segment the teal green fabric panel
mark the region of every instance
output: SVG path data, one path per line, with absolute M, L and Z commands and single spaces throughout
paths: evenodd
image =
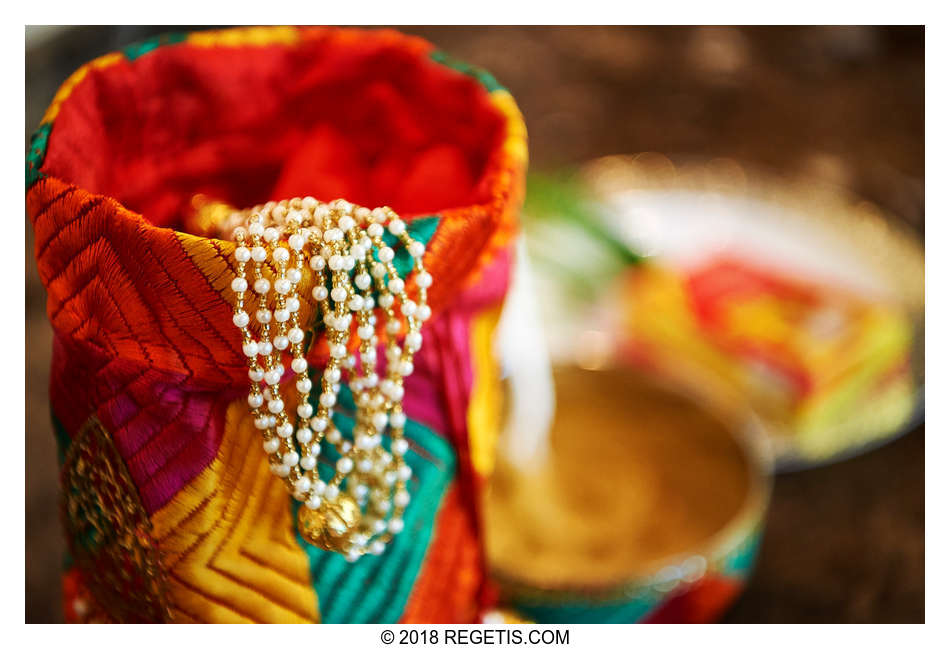
M 188 36 L 184 33 L 173 32 L 157 36 L 128 46 L 122 50 L 127 59 L 132 61 L 156 49 L 161 46 L 183 42 Z
M 724 559 L 722 569 L 722 573 L 727 576 L 733 577 L 744 578 L 750 573 L 754 566 L 761 540 L 762 528 L 755 528 L 739 546 Z
M 449 442 L 427 427 L 410 419 L 406 422 L 405 435 L 410 444 L 405 459 L 414 473 L 407 486 L 412 498 L 404 516 L 405 529 L 395 537 L 381 556 L 365 556 L 350 564 L 341 554 L 322 550 L 309 544 L 297 533 L 297 541 L 307 554 L 311 575 L 318 598 L 321 620 L 326 623 L 393 623 L 399 620 L 407 604 L 429 546 L 438 511 L 457 469 L 455 454 Z M 351 437 L 354 420 L 354 406 L 352 395 L 345 386 L 341 386 L 334 421 L 345 437 Z M 332 475 L 337 453 L 325 444 L 318 469 L 324 479 Z M 294 515 L 300 504 L 293 501 Z
M 52 122 L 41 125 L 32 135 L 30 147 L 27 155 L 26 162 L 26 189 L 28 190 L 35 182 L 41 178 L 40 168 L 44 162 L 49 140 L 50 133 L 52 129 Z
M 654 609 L 661 601 L 662 597 L 651 595 L 645 595 L 633 599 L 608 603 L 558 602 L 517 602 L 517 610 L 529 620 L 540 623 L 573 623 L 584 624 L 607 623 L 632 623 L 640 620 Z
M 489 72 L 477 67 L 456 59 L 441 51 L 435 51 L 430 54 L 430 58 L 434 61 L 475 79 L 488 91 L 491 92 L 498 90 L 507 90 Z

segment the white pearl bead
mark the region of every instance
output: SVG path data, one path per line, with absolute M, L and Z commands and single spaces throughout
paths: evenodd
M 253 236 L 261 236 L 264 232 L 264 226 L 258 221 L 249 224 L 248 229 L 249 233 Z
M 343 236 L 343 232 L 336 228 L 330 228 L 324 232 L 324 241 L 328 243 L 336 241 L 342 240 Z
M 243 311 L 239 311 L 234 314 L 232 320 L 235 326 L 241 328 L 246 327 L 249 322 L 249 317 L 247 313 Z
M 394 301 L 394 297 L 390 294 L 384 294 L 379 297 L 379 305 L 383 308 L 387 309 L 391 307 Z
M 279 383 L 282 377 L 283 372 L 283 368 L 278 369 L 276 368 L 265 373 L 265 380 L 268 385 L 275 385 Z
M 320 404 L 326 408 L 329 408 L 335 405 L 336 401 L 336 395 L 332 392 L 325 392 L 320 395 L 319 400 Z
M 292 360 L 291 364 L 291 368 L 295 373 L 300 374 L 306 371 L 308 367 L 308 364 L 305 358 L 301 357 L 297 357 Z
M 338 472 L 346 474 L 352 471 L 353 467 L 353 461 L 348 457 L 342 457 L 337 463 L 336 467 Z
M 372 422 L 377 429 L 378 430 L 382 430 L 387 425 L 388 421 L 388 415 L 384 412 L 375 412 L 372 417 Z
M 266 249 L 261 246 L 255 246 L 251 251 L 251 258 L 256 262 L 261 263 L 265 261 L 267 257 Z
M 392 278 L 388 283 L 388 287 L 391 293 L 395 294 L 399 294 L 403 292 L 405 285 L 403 280 L 399 278 Z
M 262 278 L 255 281 L 254 288 L 257 293 L 262 295 L 267 293 L 270 289 L 270 283 L 266 278 Z
M 328 419 L 324 417 L 315 417 L 310 420 L 310 425 L 312 429 L 316 432 L 323 432 L 326 428 L 328 424 Z
M 360 244 L 358 243 L 353 245 L 350 249 L 350 253 L 354 259 L 361 261 L 365 259 L 366 255 L 366 249 Z
M 418 258 L 423 256 L 425 251 L 425 245 L 418 241 L 413 241 L 408 248 L 409 254 L 414 258 Z
M 365 273 L 359 273 L 355 278 L 355 283 L 358 288 L 362 290 L 366 290 L 370 286 L 371 280 L 370 276 Z
M 372 276 L 378 279 L 384 277 L 387 272 L 385 265 L 378 263 L 374 263 L 371 267 L 370 273 L 371 271 Z
M 404 396 L 404 386 L 397 384 L 393 384 L 389 391 L 390 398 L 394 401 L 401 401 Z
M 313 438 L 313 431 L 308 427 L 304 427 L 296 430 L 296 439 L 302 444 L 308 444 Z M 307 469 L 312 468 L 312 466 L 303 468 Z
M 286 466 L 294 466 L 298 464 L 299 460 L 299 455 L 294 451 L 289 451 L 282 456 L 282 463 Z
M 386 330 L 390 335 L 394 335 L 399 333 L 401 329 L 401 325 L 400 321 L 394 319 L 386 322 Z
M 334 428 L 327 433 L 326 437 L 329 442 L 333 444 L 338 444 L 342 439 L 341 433 L 338 429 Z
M 405 426 L 406 420 L 406 416 L 404 412 L 398 411 L 400 412 L 393 412 L 390 416 L 390 421 L 392 425 L 397 428 L 401 428 Z
M 281 294 L 284 295 L 290 292 L 292 285 L 288 279 L 284 278 L 280 278 L 275 281 L 274 286 L 276 291 Z
M 405 316 L 410 317 L 414 315 L 417 309 L 417 306 L 414 301 L 410 300 L 405 300 L 401 306 L 401 311 Z
M 368 473 L 372 470 L 373 464 L 372 460 L 365 458 L 360 460 L 356 468 L 362 473 Z
M 354 219 L 348 216 L 344 216 L 339 219 L 338 224 L 339 228 L 345 232 L 347 232 L 352 229 L 355 225 Z
M 287 278 L 292 284 L 296 284 L 300 282 L 302 278 L 302 274 L 300 270 L 296 268 L 292 268 L 287 271 Z
M 305 393 L 309 393 L 312 388 L 312 381 L 308 378 L 304 378 L 297 381 L 296 385 L 298 392 Z
M 303 470 L 308 471 L 312 470 L 316 465 L 316 457 L 312 455 L 307 455 L 309 456 L 302 457 L 300 461 L 300 465 Z
M 276 474 L 281 477 L 286 477 L 289 475 L 291 467 L 283 464 L 279 464 L 277 465 L 272 465 L 272 471 Z
M 364 340 L 368 340 L 373 337 L 374 332 L 373 327 L 367 325 L 363 325 L 358 328 L 357 332 L 359 337 Z
M 417 286 L 421 288 L 427 288 L 431 286 L 432 282 L 432 278 L 431 274 L 426 271 L 420 271 L 415 277 Z
M 289 422 L 285 422 L 277 427 L 277 434 L 282 438 L 289 438 L 293 432 L 293 427 Z
M 303 418 L 306 419 L 313 415 L 313 407 L 309 402 L 305 402 L 298 405 L 297 410 L 298 415 Z
M 263 448 L 267 454 L 271 454 L 276 453 L 280 446 L 280 439 L 271 437 L 273 438 L 268 439 L 263 442 Z
M 395 236 L 399 236 L 406 231 L 406 226 L 405 222 L 399 219 L 395 219 L 391 221 L 388 228 L 391 234 Z
M 294 486 L 298 491 L 303 492 L 307 492 L 311 489 L 312 481 L 307 476 L 303 476 L 295 481 Z
M 300 234 L 296 233 L 288 237 L 288 244 L 292 250 L 298 251 L 302 249 L 306 241 L 305 237 Z
M 346 561 L 352 563 L 359 559 L 361 555 L 357 549 L 350 549 L 346 555 Z
M 248 375 L 251 381 L 258 382 L 262 381 L 264 377 L 264 371 L 261 369 L 251 369 L 248 371 Z
M 299 311 L 300 305 L 300 300 L 296 297 L 291 297 L 286 299 L 285 303 L 285 307 L 289 312 L 294 313 Z
M 412 362 L 408 360 L 402 360 L 399 364 L 398 369 L 400 376 L 407 377 L 413 373 L 414 367 Z
M 317 285 L 312 290 L 312 295 L 314 299 L 318 301 L 322 301 L 326 299 L 328 295 L 328 291 L 326 287 L 322 285 Z
M 320 495 L 324 495 L 326 491 L 327 484 L 321 480 L 317 479 L 315 482 L 312 489 L 313 493 Z
M 340 343 L 330 345 L 330 353 L 331 357 L 339 359 L 344 357 L 347 353 L 346 346 Z
M 422 341 L 422 334 L 416 331 L 412 331 L 407 334 L 405 339 L 405 343 L 408 348 L 413 351 L 417 351 L 421 347 Z
M 369 548 L 369 552 L 374 555 L 380 555 L 384 552 L 385 548 L 385 544 L 380 540 L 376 540 L 371 543 Z
M 336 302 L 344 302 L 347 298 L 347 292 L 345 288 L 337 286 L 332 289 L 331 294 L 332 299 Z
M 258 347 L 257 343 L 253 341 L 249 341 L 243 345 L 243 351 L 245 355 L 249 357 L 253 357 L 257 355 L 258 351 Z
M 252 408 L 256 408 L 260 407 L 263 403 L 263 396 L 259 393 L 250 393 L 247 399 L 248 405 Z
M 367 233 L 370 237 L 374 238 L 382 236 L 384 230 L 382 226 L 378 223 L 373 223 L 367 227 Z
M 263 239 L 268 242 L 272 242 L 276 240 L 279 236 L 278 230 L 272 227 L 267 227 L 263 233 Z
M 285 350 L 289 345 L 289 341 L 287 337 L 282 335 L 278 335 L 280 336 L 275 337 L 273 343 L 274 347 L 279 350 Z
M 231 284 L 231 289 L 236 293 L 242 293 L 247 290 L 248 286 L 247 280 L 242 277 L 235 277 Z
M 337 254 L 333 254 L 328 260 L 328 264 L 329 268 L 333 271 L 338 271 L 342 270 L 344 262 L 342 256 Z
M 259 323 L 266 324 L 271 322 L 272 316 L 272 312 L 268 309 L 259 309 L 256 313 L 256 318 Z
M 272 400 L 268 403 L 268 410 L 275 415 L 279 413 L 283 410 L 283 402 L 280 398 Z
M 318 271 L 323 269 L 325 267 L 326 263 L 325 259 L 321 256 L 316 255 L 312 257 L 311 256 L 309 264 L 312 270 Z
M 400 480 L 405 481 L 409 479 L 412 475 L 412 471 L 410 467 L 406 464 L 402 464 L 397 471 L 397 475 Z
M 251 258 L 251 252 L 246 246 L 240 246 L 235 249 L 234 255 L 237 262 L 244 263 L 248 262 Z
M 327 485 L 324 492 L 325 497 L 329 500 L 336 500 L 339 494 L 339 488 L 334 485 Z
M 319 496 L 313 495 L 305 503 L 308 508 L 312 510 L 316 510 L 319 509 L 322 503 L 322 499 Z
M 355 266 L 356 260 L 352 255 L 343 255 L 343 269 L 348 271 L 352 270 Z
M 324 377 L 331 383 L 339 383 L 341 376 L 341 372 L 339 368 L 335 367 L 327 368 L 324 373 Z
M 261 356 L 269 356 L 273 351 L 273 346 L 271 342 L 267 340 L 261 340 L 258 345 L 258 351 Z
M 276 309 L 274 312 L 274 319 L 278 322 L 284 322 L 288 321 L 290 317 L 290 312 L 286 309 Z
M 289 260 L 290 256 L 288 250 L 282 247 L 278 247 L 273 250 L 272 256 L 275 262 L 280 263 L 285 263 Z
M 404 521 L 400 518 L 394 518 L 389 520 L 388 527 L 389 531 L 394 534 L 400 533 L 404 528 Z
M 431 309 L 427 304 L 423 304 L 418 306 L 416 312 L 416 318 L 423 322 L 428 320 L 431 316 Z
M 375 507 L 378 512 L 382 514 L 385 514 L 390 511 L 391 505 L 389 501 L 385 500 L 381 501 L 377 501 L 375 504 Z
M 304 332 L 298 327 L 294 327 L 288 332 L 287 336 L 290 342 L 295 344 L 303 341 L 304 337 Z
M 404 508 L 409 504 L 410 498 L 409 493 L 405 490 L 400 490 L 395 493 L 394 498 L 394 506 Z
M 403 438 L 392 441 L 392 450 L 395 455 L 404 455 L 408 448 L 408 441 Z
M 362 309 L 364 300 L 362 296 L 354 294 L 350 299 L 348 303 L 348 308 L 354 311 L 358 311 Z
M 381 262 L 387 263 L 392 261 L 394 257 L 394 253 L 393 249 L 387 246 L 382 246 L 379 250 L 377 254 L 378 258 Z

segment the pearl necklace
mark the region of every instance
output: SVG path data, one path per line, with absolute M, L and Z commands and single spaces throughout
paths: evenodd
M 343 553 L 351 562 L 365 554 L 382 554 L 386 544 L 405 527 L 402 517 L 410 499 L 406 484 L 412 472 L 403 459 L 409 445 L 404 437 L 403 380 L 413 372 L 413 356 L 422 345 L 421 324 L 432 315 L 425 298 L 433 279 L 423 266 L 424 244 L 409 236 L 405 222 L 387 206 L 371 210 L 339 200 L 326 204 L 309 197 L 270 203 L 232 214 L 228 222 L 237 245 L 234 255 L 237 271 L 231 285 L 234 295 L 233 323 L 241 331 L 243 352 L 248 359 L 250 386 L 247 402 L 269 458 L 270 469 L 302 504 L 298 511 L 298 527 L 305 540 L 321 548 Z M 314 318 L 323 322 L 330 357 L 320 380 L 316 410 L 309 399 L 313 386 L 306 361 L 305 334 L 300 322 L 301 298 L 297 290 L 307 266 L 313 273 Z M 341 383 L 347 382 L 357 406 L 352 441 L 344 439 L 332 419 Z M 405 247 L 413 261 L 416 301 L 412 300 L 393 262 L 395 253 L 383 240 L 384 225 Z M 296 418 L 289 416 L 280 386 L 286 372 L 283 354 L 291 356 L 290 369 L 295 375 L 294 388 L 297 397 Z M 316 467 L 324 440 L 339 454 L 332 479 L 323 481 Z M 383 379 L 377 373 L 377 313 L 384 315 L 386 370 Z M 257 335 L 251 330 L 250 299 L 256 302 Z M 384 448 L 383 435 L 388 426 L 391 440 L 389 450 Z M 397 337 L 406 330 L 401 346 Z

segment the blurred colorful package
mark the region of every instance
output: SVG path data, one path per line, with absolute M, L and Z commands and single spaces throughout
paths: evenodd
M 624 281 L 627 350 L 633 360 L 692 381 L 714 381 L 734 399 L 748 401 L 759 415 L 793 438 L 796 449 L 805 459 L 823 459 L 856 444 L 868 443 L 900 426 L 912 414 L 914 402 L 909 360 L 912 327 L 903 313 L 887 304 L 870 302 L 840 289 L 805 282 L 725 256 L 684 272 L 649 263 L 629 272 Z

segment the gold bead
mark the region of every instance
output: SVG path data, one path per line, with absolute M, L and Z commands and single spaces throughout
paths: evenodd
M 348 550 L 351 536 L 356 532 L 361 516 L 360 507 L 352 497 L 344 493 L 340 493 L 334 502 L 325 502 L 319 510 L 312 510 L 305 506 L 301 506 L 298 512 L 298 527 L 301 534 L 308 542 L 322 549 L 337 552 L 344 552 Z

